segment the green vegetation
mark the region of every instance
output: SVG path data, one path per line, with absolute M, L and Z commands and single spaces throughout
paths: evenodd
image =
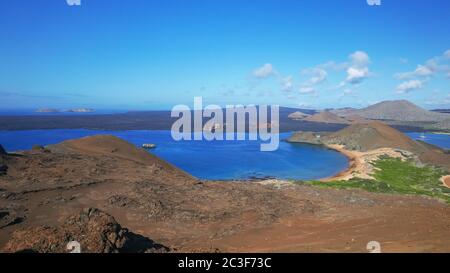
M 450 203 L 450 189 L 445 187 L 439 179 L 448 173 L 443 170 L 429 166 L 422 167 L 418 167 L 411 161 L 403 161 L 397 158 L 383 157 L 373 163 L 375 169 L 374 180 L 354 179 L 347 181 L 326 182 L 312 181 L 311 184 L 323 187 L 329 187 L 343 189 L 358 188 L 366 190 L 371 192 L 390 193 L 409 194 L 424 195 L 440 199 Z

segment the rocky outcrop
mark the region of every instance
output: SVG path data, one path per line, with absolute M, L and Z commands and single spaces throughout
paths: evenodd
M 7 154 L 7 153 L 4 148 L 0 145 L 0 176 L 3 175 L 5 175 L 7 173 L 8 167 L 6 164 L 6 160 L 5 157 Z
M 0 211 L 0 229 L 17 224 L 21 223 L 24 219 L 24 215 L 19 211 L 14 209 L 8 208 L 1 208 Z
M 297 132 L 287 139 L 287 142 L 294 143 L 304 143 L 317 145 L 324 144 L 322 140 L 322 136 L 323 137 L 330 133 L 327 133 L 305 132 Z
M 7 152 L 6 151 L 0 143 L 0 156 L 5 155 L 7 155 Z
M 5 252 L 28 252 L 51 253 L 66 253 L 71 251 L 68 247 L 68 243 L 74 241 L 79 243 L 81 252 L 96 253 L 156 252 L 167 252 L 169 249 L 163 245 L 157 244 L 150 239 L 134 233 L 120 226 L 112 216 L 104 212 L 94 208 L 90 208 L 82 211 L 80 214 L 68 217 L 62 225 L 58 227 L 51 227 L 45 226 L 29 228 L 15 231 L 3 250 Z

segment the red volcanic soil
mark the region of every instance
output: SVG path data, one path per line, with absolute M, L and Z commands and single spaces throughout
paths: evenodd
M 110 136 L 95 136 L 66 142 L 43 149 L 37 149 L 16 155 L 1 155 L 1 163 L 8 167 L 0 177 L 0 250 L 11 251 L 65 252 L 64 247 L 69 240 L 81 240 L 82 248 L 92 252 L 165 251 L 167 246 L 171 251 L 206 252 L 215 251 L 232 252 L 367 252 L 366 246 L 369 241 L 380 241 L 383 252 L 450 252 L 450 206 L 426 197 L 375 194 L 357 190 L 343 190 L 323 189 L 303 184 L 263 185 L 249 182 L 220 182 L 200 181 L 154 156 L 118 138 Z M 103 234 L 111 239 L 105 242 Z

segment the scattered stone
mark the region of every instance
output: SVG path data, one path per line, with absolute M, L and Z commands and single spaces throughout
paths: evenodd
M 0 164 L 0 175 L 5 175 L 7 174 L 8 166 L 4 164 Z
M 108 198 L 108 202 L 112 205 L 116 207 L 123 207 L 134 208 L 138 206 L 139 204 L 137 201 L 126 196 L 120 195 L 115 195 Z
M 84 210 L 79 214 L 67 218 L 63 225 L 56 227 L 52 227 L 44 226 L 24 229 L 15 231 L 3 250 L 5 252 L 28 252 L 51 253 L 66 253 L 71 251 L 66 248 L 68 243 L 74 241 L 79 242 L 82 253 L 143 253 L 168 252 L 169 248 L 156 243 L 150 239 L 132 232 L 118 224 L 114 218 L 104 212 L 94 208 L 89 208 Z
M 5 227 L 14 225 L 23 222 L 24 218 L 24 217 L 13 211 L 5 210 L 1 209 L 3 210 L 0 210 L 0 229 Z

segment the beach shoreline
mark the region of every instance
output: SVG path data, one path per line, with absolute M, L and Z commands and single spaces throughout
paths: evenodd
M 349 163 L 349 164 L 347 168 L 332 176 L 320 179 L 319 181 L 324 182 L 328 182 L 340 180 L 348 180 L 352 178 L 352 173 L 353 173 L 361 168 L 362 166 L 360 158 L 357 154 L 351 151 L 347 150 L 341 145 L 325 145 L 325 147 L 336 151 L 344 155 L 348 159 Z
M 349 162 L 348 169 L 344 170 L 333 176 L 318 180 L 322 182 L 347 181 L 354 178 L 367 179 L 374 179 L 372 175 L 374 172 L 374 168 L 372 163 L 379 159 L 383 156 L 387 156 L 395 158 L 399 158 L 403 160 L 413 156 L 413 154 L 407 151 L 400 150 L 391 148 L 381 148 L 364 152 L 356 151 L 352 151 L 347 149 L 342 145 L 331 144 L 327 145 L 324 145 L 328 148 L 339 152 L 348 158 Z

